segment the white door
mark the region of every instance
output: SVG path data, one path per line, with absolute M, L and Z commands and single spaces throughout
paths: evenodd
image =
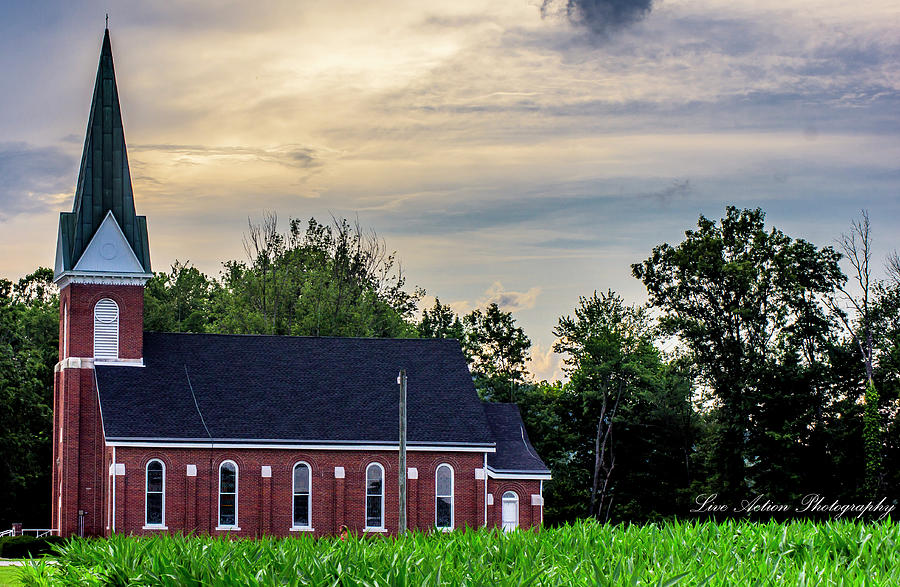
M 518 496 L 513 492 L 507 492 L 503 494 L 502 501 L 502 527 L 504 531 L 510 531 L 516 529 L 518 526 L 519 511 L 518 513 Z

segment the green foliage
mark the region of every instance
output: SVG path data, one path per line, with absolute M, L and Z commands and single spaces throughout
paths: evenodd
M 892 522 L 869 524 L 845 521 L 821 523 L 803 522 L 780 524 L 674 522 L 660 525 L 610 526 L 588 521 L 541 532 L 483 530 L 428 534 L 410 533 L 402 537 L 350 537 L 346 540 L 301 538 L 255 540 L 182 536 L 143 538 L 116 536 L 108 540 L 73 540 L 61 547 L 57 565 L 35 560 L 23 569 L 22 579 L 25 585 L 383 585 L 655 585 L 808 585 L 837 584 L 896 585 L 900 580 L 900 527 Z
M 211 279 L 193 267 L 176 261 L 169 274 L 157 273 L 145 288 L 145 327 L 149 330 L 246 334 L 382 337 L 400 337 L 417 336 L 412 319 L 423 291 L 405 292 L 405 280 L 394 253 L 389 253 L 374 233 L 368 234 L 344 220 L 336 220 L 330 227 L 310 218 L 305 230 L 301 221 L 291 218 L 287 233 L 279 232 L 275 215 L 266 215 L 260 225 L 251 224 L 243 242 L 249 261 L 226 260 L 219 280 Z
M 882 462 L 883 441 L 881 430 L 881 417 L 879 411 L 879 395 L 872 381 L 868 381 L 865 398 L 864 427 L 864 437 L 866 446 L 865 481 L 866 497 L 873 499 L 877 497 L 883 475 Z
M 17 558 L 36 557 L 49 554 L 54 551 L 52 546 L 65 543 L 66 538 L 55 536 L 38 537 L 26 535 L 14 536 L 0 537 L 0 558 Z
M 527 376 L 526 363 L 531 342 L 522 328 L 517 326 L 511 312 L 502 311 L 496 303 L 492 303 L 485 310 L 475 309 L 463 318 L 465 337 L 462 344 L 464 352 L 467 356 L 475 381 L 476 386 L 483 399 L 490 401 L 516 401 L 518 388 L 525 382 Z
M 754 481 L 745 468 L 757 460 L 777 456 L 751 453 L 746 438 L 751 432 L 751 411 L 760 401 L 762 377 L 787 355 L 799 355 L 811 364 L 823 354 L 831 325 L 819 301 L 845 279 L 838 265 L 839 254 L 829 247 L 820 249 L 804 240 L 793 240 L 777 229 L 765 230 L 763 210 L 740 210 L 729 206 L 720 224 L 701 216 L 696 230 L 686 231 L 686 239 L 675 248 L 665 243 L 653 249 L 650 259 L 632 266 L 633 274 L 646 285 L 652 305 L 664 312 L 659 322 L 666 332 L 678 336 L 690 352 L 698 370 L 698 384 L 709 389 L 719 406 L 713 431 L 718 435 L 712 460 L 716 481 L 726 495 L 739 497 Z
M 50 437 L 52 421 L 52 393 L 53 371 L 58 353 L 59 305 L 51 269 L 42 268 L 14 283 L 0 278 L 0 528 L 8 528 L 13 521 L 46 528 L 48 522 L 51 450 Z
M 522 408 L 529 431 L 539 453 L 548 460 L 555 479 L 547 483 L 549 519 L 556 520 L 556 503 L 565 508 L 577 503 L 577 514 L 622 520 L 647 520 L 687 510 L 683 493 L 688 486 L 695 421 L 689 400 L 690 386 L 675 364 L 667 364 L 654 344 L 658 333 L 645 308 L 629 306 L 613 291 L 580 299 L 573 316 L 561 317 L 554 333 L 559 339 L 553 350 L 563 354 L 569 381 L 561 386 L 538 386 L 539 393 L 527 395 Z M 544 431 L 544 421 L 555 422 L 553 434 Z M 547 439 L 559 433 L 566 444 Z
M 207 276 L 194 267 L 176 260 L 169 273 L 157 273 L 146 283 L 144 293 L 144 328 L 149 331 L 166 332 L 205 332 L 210 321 L 210 298 L 214 285 Z
M 454 312 L 450 306 L 441 304 L 440 299 L 435 297 L 435 303 L 431 310 L 427 309 L 423 310 L 422 318 L 417 326 L 418 335 L 422 338 L 449 338 L 461 341 L 465 340 L 465 331 L 462 323 L 458 315 Z
M 442 305 L 437 298 L 432 310 L 425 310 L 417 328 L 419 336 L 426 338 L 454 338 L 458 340 L 472 372 L 475 387 L 482 399 L 489 401 L 505 401 L 514 402 L 521 399 L 522 387 L 527 381 L 528 375 L 526 367 L 531 341 L 522 328 L 518 326 L 511 312 L 501 310 L 495 302 L 483 309 L 475 309 L 461 319 L 448 305 Z

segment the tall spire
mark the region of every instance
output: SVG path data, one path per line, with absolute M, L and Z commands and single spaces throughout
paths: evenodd
M 62 213 L 60 220 L 60 242 L 58 247 L 57 274 L 73 269 L 110 211 L 145 273 L 151 272 L 146 217 L 136 215 L 113 62 L 109 31 L 105 29 L 79 174 L 75 193 L 74 206 L 71 213 Z

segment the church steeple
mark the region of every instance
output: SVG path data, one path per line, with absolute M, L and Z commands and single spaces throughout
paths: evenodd
M 55 272 L 57 281 L 65 274 L 93 273 L 151 274 L 146 217 L 136 215 L 113 62 L 109 31 L 105 29 L 72 213 L 60 214 L 59 239 Z M 109 225 L 104 231 L 104 243 L 97 243 L 97 252 L 87 251 L 103 225 Z

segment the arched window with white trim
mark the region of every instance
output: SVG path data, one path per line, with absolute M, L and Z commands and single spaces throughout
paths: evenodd
M 165 514 L 165 467 L 163 462 L 158 459 L 153 459 L 148 462 L 146 466 L 145 485 L 145 526 L 164 526 Z
M 94 359 L 118 359 L 119 334 L 119 307 L 115 301 L 106 297 L 98 301 L 94 307 Z
M 309 465 L 304 462 L 298 462 L 293 469 L 293 528 L 311 528 L 311 470 Z
M 238 466 L 231 460 L 222 462 L 219 468 L 219 518 L 218 529 L 235 529 L 238 525 Z
M 519 524 L 519 499 L 517 493 L 508 491 L 503 494 L 501 502 L 501 509 L 502 527 L 504 531 L 510 531 L 516 529 Z
M 366 500 L 365 509 L 366 516 L 365 529 L 384 529 L 384 468 L 378 463 L 371 463 L 366 470 Z
M 452 467 L 447 464 L 442 464 L 437 467 L 435 475 L 435 527 L 442 529 L 452 529 L 454 526 L 454 473 Z

